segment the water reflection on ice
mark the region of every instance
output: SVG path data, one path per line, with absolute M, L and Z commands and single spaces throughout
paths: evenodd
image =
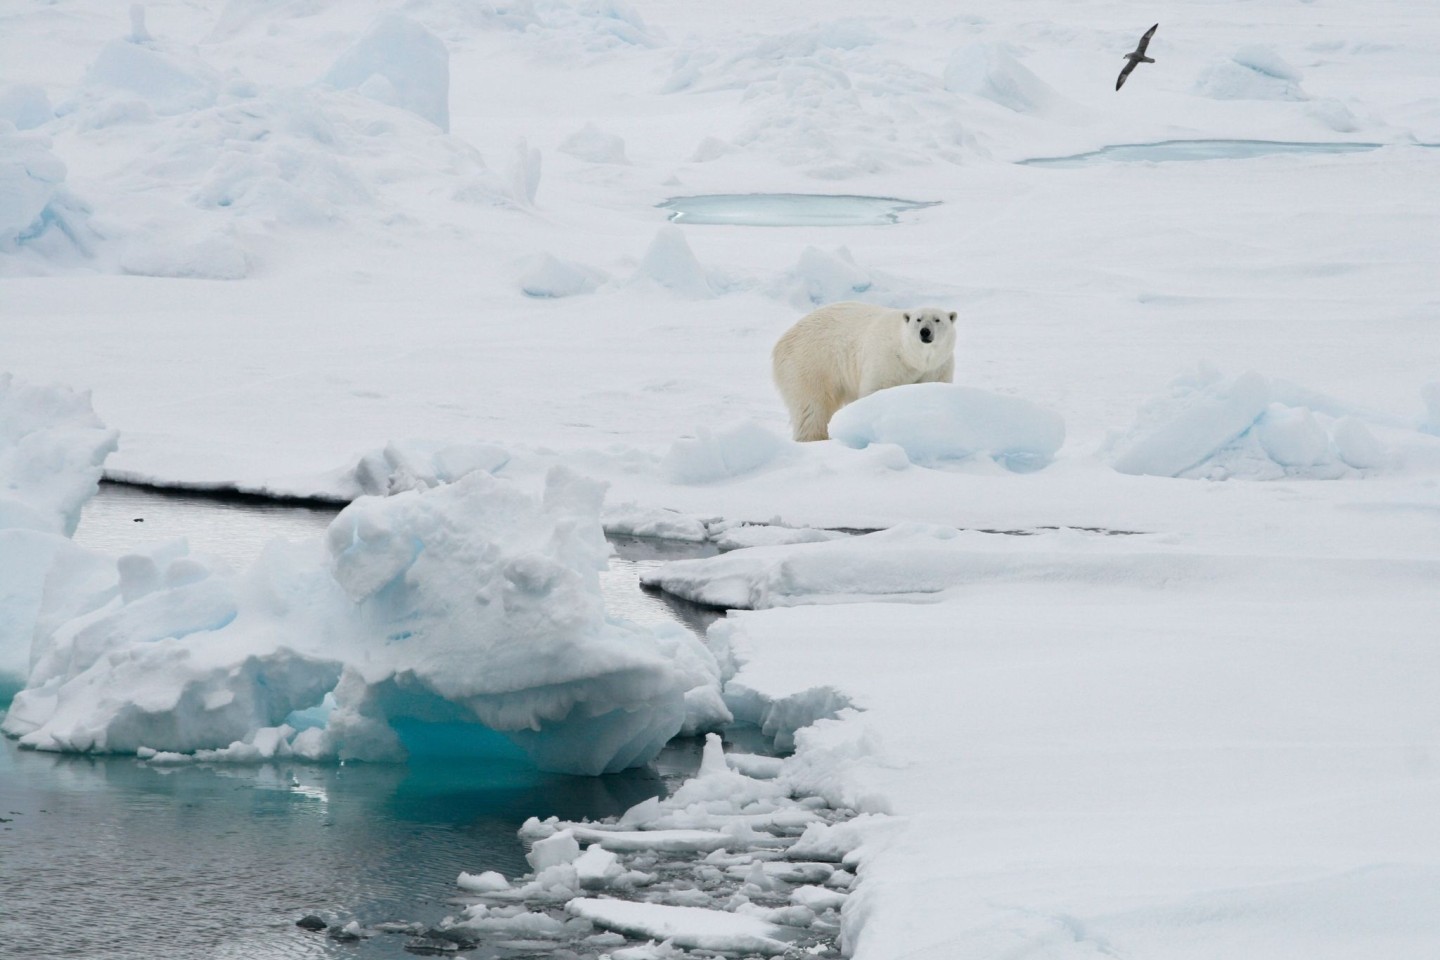
M 775 194 L 719 194 L 671 198 L 658 206 L 670 211 L 669 219 L 676 223 L 764 226 L 830 226 L 879 225 L 897 223 L 901 213 L 935 205 L 936 201 L 913 201 L 896 198 L 852 195 Z
M 1069 156 L 1033 158 L 1020 161 L 1021 165 L 1063 167 L 1077 167 L 1106 162 L 1171 161 L 1187 161 L 1229 159 L 1244 159 L 1283 154 L 1342 154 L 1377 150 L 1382 144 L 1359 142 L 1292 142 L 1245 140 L 1171 140 L 1153 143 L 1112 145 L 1090 152 Z

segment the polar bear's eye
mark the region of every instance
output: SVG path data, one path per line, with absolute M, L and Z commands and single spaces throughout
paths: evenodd
M 904 319 L 907 323 L 911 321 L 911 315 L 907 313 L 904 314 Z

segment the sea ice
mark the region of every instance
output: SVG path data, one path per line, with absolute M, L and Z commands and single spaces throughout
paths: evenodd
M 212 574 L 178 550 L 122 559 L 110 594 L 100 595 L 91 611 L 36 637 L 35 667 L 5 721 L 5 730 L 38 749 L 125 752 L 143 747 L 170 752 L 230 749 L 238 758 L 261 731 L 334 695 L 323 724 L 296 733 L 290 746 L 304 757 L 400 758 L 408 752 L 497 751 L 506 739 L 545 769 L 594 774 L 645 763 L 687 722 L 697 729 L 728 718 L 717 698 L 687 697 L 694 688 L 717 684 L 715 659 L 684 629 L 652 631 L 605 617 L 597 576 L 610 552 L 597 523 L 603 487 L 562 470 L 551 473 L 542 502 L 480 469 L 436 490 L 360 499 L 339 514 L 327 533 L 328 556 L 317 556 L 316 545 L 273 544 L 243 579 Z

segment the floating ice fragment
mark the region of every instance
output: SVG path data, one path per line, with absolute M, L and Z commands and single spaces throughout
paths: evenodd
M 603 927 L 635 937 L 670 941 L 683 948 L 735 952 L 752 952 L 770 956 L 782 954 L 789 948 L 785 939 L 792 935 L 778 925 L 756 918 L 706 909 L 624 901 L 578 898 L 567 904 L 567 911 Z
M 735 839 L 719 831 L 674 829 L 668 830 L 606 831 L 577 825 L 571 828 L 575 838 L 588 844 L 597 844 L 613 852 L 630 852 L 647 851 L 677 853 L 703 853 L 733 845 Z
M 811 885 L 804 885 L 798 887 L 791 892 L 791 901 L 819 913 L 829 909 L 840 909 L 848 898 L 848 894 L 824 887 Z
M 574 862 L 577 878 L 582 889 L 594 889 L 602 887 L 622 874 L 624 870 L 615 854 L 596 844 L 591 844 Z
M 527 861 L 535 871 L 540 872 L 557 864 L 567 864 L 580 857 L 580 847 L 573 832 L 569 830 L 563 830 L 551 836 L 533 843 L 526 857 Z
M 501 874 L 495 871 L 486 871 L 476 875 L 462 872 L 457 879 L 457 886 L 471 893 L 490 893 L 508 890 L 510 885 L 507 879 Z

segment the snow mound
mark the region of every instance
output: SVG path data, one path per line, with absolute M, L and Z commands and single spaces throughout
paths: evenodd
M 564 298 L 593 292 L 608 278 L 603 272 L 572 261 L 558 259 L 546 252 L 528 258 L 522 263 L 519 284 L 521 290 L 526 296 L 538 298 Z
M 0 90 L 0 121 L 8 121 L 21 131 L 32 129 L 41 126 L 54 118 L 54 110 L 44 88 L 34 84 L 16 84 Z
M 216 576 L 178 547 L 153 555 L 121 558 L 94 609 L 36 636 L 35 667 L 5 721 L 5 730 L 36 749 L 107 752 L 228 750 L 240 756 L 265 728 L 307 726 L 288 739 L 286 748 L 303 757 L 390 760 L 414 754 L 528 757 L 543 769 L 584 774 L 606 773 L 647 762 L 699 710 L 714 711 L 692 690 L 718 685 L 718 666 L 700 643 L 680 627 L 653 631 L 606 617 L 598 580 L 610 551 L 598 523 L 603 486 L 556 468 L 540 501 L 480 469 L 435 489 L 358 500 L 338 515 L 321 545 L 272 544 L 244 578 Z M 289 723 L 304 711 L 313 723 Z
M 20 250 L 37 252 L 44 257 L 58 256 L 71 251 L 87 252 L 89 248 L 88 208 L 71 195 L 65 185 L 67 167 L 53 154 L 50 139 L 37 135 L 20 133 L 8 120 L 0 119 L 0 253 L 13 253 Z
M 913 464 L 932 465 L 985 456 L 1013 471 L 1035 470 L 1048 464 L 1063 443 L 1066 429 L 1060 416 L 1021 399 L 943 383 L 909 384 L 875 392 L 840 409 L 830 421 L 830 437 L 848 446 L 858 448 L 881 443 L 899 445 Z
M 1333 479 L 1386 466 L 1399 455 L 1380 439 L 1363 418 L 1341 412 L 1344 408 L 1301 390 L 1272 382 L 1252 371 L 1229 380 L 1212 368 L 1204 367 L 1172 382 L 1168 393 L 1143 405 L 1132 428 L 1106 446 L 1115 469 L 1128 474 L 1209 479 Z M 1306 400 L 1332 408 L 1327 413 L 1302 401 Z
M 1213 64 L 1202 73 L 1196 84 L 1196 92 L 1200 95 L 1223 100 L 1256 100 L 1301 101 L 1310 99 L 1300 86 L 1301 73 L 1286 62 L 1271 48 L 1259 45 L 1242 47 L 1229 59 Z
M 1015 112 L 1025 114 L 1041 114 L 1049 112 L 1066 101 L 1061 95 L 1022 64 L 1005 45 L 990 43 L 975 43 L 955 51 L 947 62 L 943 75 L 944 87 L 948 92 L 983 98 Z
M 628 164 L 624 140 L 617 135 L 602 131 L 593 124 L 587 123 L 584 127 L 567 137 L 558 147 L 560 151 L 590 163 L 605 164 Z
M 777 296 L 784 296 L 798 306 L 807 304 L 813 306 L 855 299 L 861 295 L 871 291 L 876 279 L 857 263 L 847 247 L 838 247 L 831 253 L 812 246 L 807 246 L 801 253 L 796 266 L 778 281 L 774 291 Z
M 367 32 L 337 60 L 322 81 L 337 90 L 354 90 L 372 99 L 410 111 L 432 122 L 443 131 L 449 132 L 449 55 L 444 42 L 416 21 L 397 13 L 388 13 L 379 17 Z
M 160 115 L 180 114 L 215 104 L 224 81 L 220 74 L 193 54 L 181 48 L 128 38 L 113 40 L 103 46 L 84 77 L 89 97 L 106 96 L 112 98 L 112 112 L 92 114 L 92 126 L 106 125 L 95 121 L 104 115 L 116 118 L 143 117 L 148 110 Z M 125 105 L 138 102 L 144 108 L 138 111 Z
M 680 296 L 692 299 L 707 299 L 717 294 L 717 284 L 713 282 L 710 274 L 698 261 L 679 227 L 667 225 L 660 228 L 647 251 L 636 274 L 637 278 L 648 279 Z
M 662 472 L 672 483 L 695 484 L 718 482 L 753 472 L 774 462 L 793 445 L 751 420 L 718 429 L 699 428 L 695 438 L 681 438 L 673 443 L 661 465 Z

